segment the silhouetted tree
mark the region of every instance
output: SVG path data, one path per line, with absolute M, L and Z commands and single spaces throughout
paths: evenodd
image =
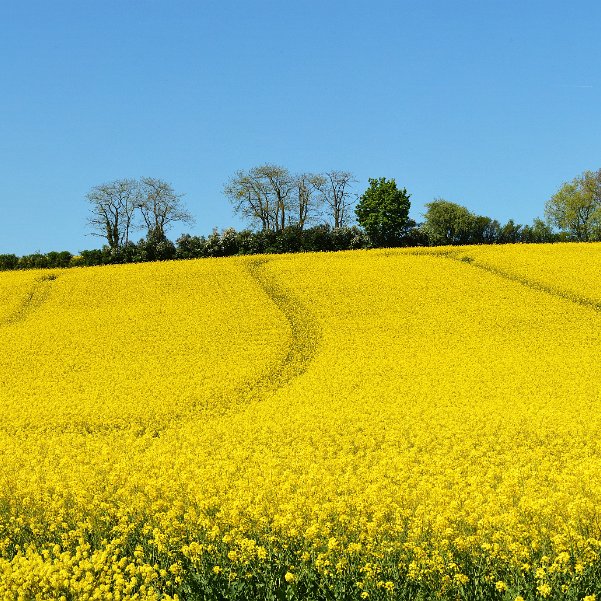
M 333 170 L 324 173 L 318 188 L 321 193 L 321 197 L 326 209 L 327 216 L 331 219 L 334 229 L 348 225 L 349 212 L 357 196 L 352 191 L 352 184 L 357 182 L 352 173 L 345 171 Z

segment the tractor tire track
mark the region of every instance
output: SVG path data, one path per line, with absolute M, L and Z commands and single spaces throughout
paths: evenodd
M 306 372 L 317 352 L 321 338 L 321 330 L 309 311 L 300 300 L 268 274 L 264 267 L 268 260 L 251 260 L 246 265 L 246 269 L 265 294 L 277 307 L 289 323 L 291 334 L 291 341 L 286 354 L 278 364 L 252 384 L 251 398 L 259 399 L 287 385 L 290 381 Z
M 492 274 L 510 281 L 515 282 L 532 289 L 573 303 L 596 311 L 601 313 L 601 302 L 596 301 L 587 297 L 583 296 L 533 280 L 524 277 L 487 264 L 478 262 L 469 256 L 455 259 L 462 262 L 467 263 L 473 267 Z
M 469 256 L 458 250 L 459 251 L 433 251 L 406 253 L 418 256 L 431 256 L 455 261 L 492 274 L 507 280 L 537 291 L 578 305 L 601 313 L 601 302 L 589 298 L 575 293 L 558 288 L 549 285 L 535 280 L 531 280 L 525 277 L 485 263 L 481 263 L 473 257 Z
M 92 435 L 121 431 L 133 433 L 137 437 L 147 437 L 150 444 L 180 423 L 190 419 L 197 421 L 201 415 L 204 421 L 221 420 L 228 414 L 234 414 L 250 404 L 264 400 L 307 371 L 318 350 L 322 334 L 318 324 L 302 301 L 289 290 L 280 284 L 266 270 L 267 259 L 246 261 L 241 267 L 254 281 L 269 301 L 273 303 L 289 324 L 290 332 L 290 341 L 280 360 L 256 378 L 245 383 L 236 390 L 222 396 L 198 400 L 190 406 L 189 410 L 173 415 L 173 419 L 163 424 L 151 424 L 134 422 L 107 425 L 72 422 L 68 425 L 69 431 Z M 37 281 L 21 304 L 1 325 L 20 323 L 46 301 L 51 291 L 52 281 L 56 276 L 50 279 L 46 276 Z M 46 424 L 26 424 L 18 430 L 36 431 L 45 430 Z M 4 429 L 0 424 L 0 431 Z
M 13 325 L 22 322 L 27 319 L 30 314 L 40 308 L 47 300 L 50 294 L 53 282 L 59 277 L 54 274 L 50 274 L 39 277 L 35 280 L 34 284 L 18 307 L 6 317 L 0 321 L 0 325 Z

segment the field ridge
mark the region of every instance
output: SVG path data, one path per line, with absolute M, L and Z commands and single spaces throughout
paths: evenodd
M 601 496 L 600 331 L 601 246 L 510 246 L 379 250 L 353 252 L 242 257 L 55 272 L 61 281 L 38 281 L 45 272 L 5 275 L 0 291 L 3 313 L 25 321 L 0 329 L 0 454 L 0 598 L 165 601 L 283 599 L 290 601 L 382 601 L 422 599 L 493 601 L 588 601 L 601 592 Z

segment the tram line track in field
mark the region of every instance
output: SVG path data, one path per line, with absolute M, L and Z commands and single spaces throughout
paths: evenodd
M 48 274 L 37 278 L 25 297 L 16 309 L 0 321 L 0 325 L 13 325 L 24 321 L 35 311 L 41 307 L 47 300 L 50 294 L 53 282 L 59 277 L 55 274 Z
M 430 251 L 406 253 L 418 256 L 431 256 L 450 260 L 461 263 L 502 278 L 539 292 L 591 309 L 601 313 L 601 302 L 589 298 L 569 291 L 563 290 L 535 280 L 531 280 L 525 277 L 480 261 L 471 256 L 466 254 L 459 250 L 453 251 L 444 250 L 446 251 Z
M 321 337 L 321 330 L 303 303 L 288 290 L 281 285 L 264 270 L 268 260 L 249 260 L 246 266 L 248 272 L 289 323 L 291 334 L 291 341 L 286 354 L 277 365 L 258 379 L 253 385 L 253 398 L 260 398 L 281 388 L 297 377 L 306 372 L 317 351 Z
M 243 385 L 226 398 L 221 398 L 217 404 L 221 409 L 217 415 L 213 413 L 211 419 L 223 419 L 228 414 L 236 413 L 242 407 L 254 402 L 260 402 L 274 394 L 294 379 L 305 373 L 317 352 L 321 338 L 321 330 L 302 301 L 289 290 L 278 283 L 276 278 L 267 273 L 265 266 L 270 259 L 250 259 L 243 268 L 261 289 L 269 301 L 273 303 L 289 324 L 291 336 L 290 342 L 285 353 L 279 361 L 255 380 L 250 381 Z M 173 424 L 157 428 L 139 427 L 139 436 L 151 433 L 153 437 L 158 437 Z M 202 408 L 196 407 L 192 413 L 181 417 L 197 419 Z
M 266 399 L 293 380 L 306 372 L 318 349 L 321 337 L 321 329 L 303 302 L 289 290 L 277 282 L 277 278 L 267 272 L 265 268 L 270 259 L 251 259 L 243 265 L 242 269 L 250 276 L 262 291 L 268 301 L 273 303 L 288 323 L 290 330 L 290 340 L 280 359 L 256 379 L 245 383 L 226 397 L 217 399 L 206 399 L 194 404 L 189 411 L 177 415 L 168 423 L 160 425 L 150 425 L 141 423 L 123 424 L 114 424 L 101 426 L 84 423 L 71 423 L 69 429 L 90 435 L 101 434 L 117 431 L 135 431 L 136 437 L 147 436 L 154 438 L 159 437 L 182 419 L 198 419 L 198 414 L 204 413 L 205 408 L 211 408 L 211 418 L 223 419 L 224 415 L 237 411 L 244 405 Z M 17 324 L 23 321 L 46 302 L 51 292 L 52 284 L 57 276 L 52 274 L 37 279 L 17 309 L 0 322 L 0 326 Z M 21 428 L 25 430 L 39 430 L 30 424 Z M 220 406 L 216 414 L 213 410 Z

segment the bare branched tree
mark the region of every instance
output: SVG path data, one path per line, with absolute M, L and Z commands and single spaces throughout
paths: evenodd
M 292 209 L 295 213 L 295 224 L 302 230 L 308 222 L 318 214 L 321 204 L 321 198 L 318 193 L 325 183 L 325 177 L 319 174 L 302 173 L 296 176 L 295 180 L 296 192 Z
M 289 223 L 288 219 L 295 187 L 295 180 L 286 168 L 276 165 L 267 164 L 245 171 L 239 171 L 224 185 L 224 192 L 232 204 L 235 211 L 253 223 L 259 225 L 265 231 L 280 231 Z
M 351 172 L 333 170 L 323 174 L 324 180 L 319 189 L 321 193 L 323 202 L 327 208 L 328 215 L 332 220 L 334 228 L 338 228 L 347 225 L 349 213 L 354 201 L 356 200 L 356 194 L 352 193 L 351 188 L 353 183 L 357 181 Z
M 284 229 L 288 223 L 287 218 L 289 219 L 289 211 L 291 207 L 292 196 L 295 185 L 294 179 L 286 168 L 275 165 L 267 164 L 257 168 L 258 174 L 265 182 L 267 188 L 273 199 L 272 205 L 275 210 L 274 220 L 275 224 L 275 230 L 280 231 Z
M 167 227 L 174 222 L 193 223 L 193 217 L 182 205 L 182 195 L 176 194 L 171 184 L 159 179 L 150 177 L 143 177 L 140 181 L 140 191 L 138 207 L 149 234 L 159 237 L 164 238 Z
M 132 179 L 122 179 L 96 186 L 85 196 L 91 205 L 92 215 L 88 221 L 93 230 L 93 234 L 106 239 L 111 250 L 116 251 L 128 243 L 130 231 L 133 225 L 134 215 L 140 201 L 140 190 L 138 182 Z
M 269 194 L 263 182 L 254 175 L 253 170 L 246 172 L 239 170 L 235 174 L 224 186 L 224 192 L 232 204 L 235 212 L 239 214 L 244 218 L 249 220 L 254 225 L 260 225 L 261 229 L 265 231 L 272 231 L 272 213 Z
M 262 230 L 278 232 L 291 224 L 303 229 L 312 218 L 317 217 L 324 205 L 327 214 L 336 229 L 347 224 L 351 207 L 357 196 L 351 192 L 351 186 L 356 181 L 351 173 L 344 171 L 332 171 L 321 174 L 304 173 L 294 176 L 285 168 L 277 165 L 266 164 L 246 171 L 239 171 L 224 185 L 224 192 L 234 207 L 235 212 L 259 226 Z

